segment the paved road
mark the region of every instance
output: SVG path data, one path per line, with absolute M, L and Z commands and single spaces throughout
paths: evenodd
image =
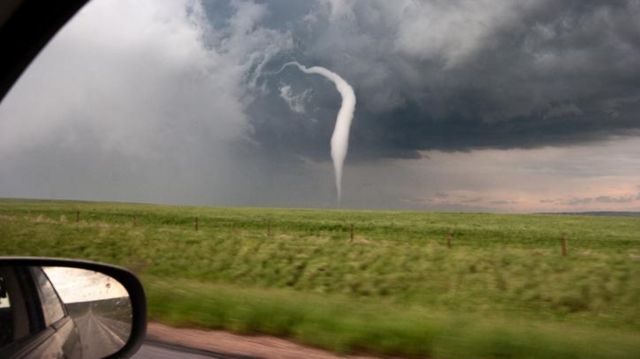
M 96 314 L 92 310 L 88 310 L 84 315 L 75 318 L 80 334 L 83 350 L 83 356 L 89 358 L 97 358 L 109 355 L 121 349 L 127 341 L 131 331 L 129 323 L 125 323 L 111 319 L 102 317 Z
M 212 358 L 223 359 L 248 359 L 253 358 L 246 356 L 212 352 L 161 343 L 151 341 L 147 341 L 132 358 L 135 359 L 170 359 L 174 358 L 187 359 L 208 359 Z
M 174 348 L 145 343 L 139 350 L 132 358 L 135 359 L 149 359 L 153 358 L 160 359 L 170 359 L 174 358 L 195 359 L 204 359 L 217 358 L 214 356 L 205 355 L 187 352 Z
M 80 332 L 83 349 L 83 357 L 88 358 L 97 358 L 106 356 L 112 354 L 123 347 L 129 337 L 131 330 L 131 324 L 100 316 L 89 308 L 86 313 L 75 318 L 76 323 Z M 228 359 L 256 359 L 247 356 L 212 352 L 152 341 L 146 341 L 133 358 L 138 359 L 170 359 L 174 358 L 187 359 L 203 359 L 207 358 Z

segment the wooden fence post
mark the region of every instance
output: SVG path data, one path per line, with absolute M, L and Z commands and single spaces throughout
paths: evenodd
M 350 242 L 353 242 L 354 240 L 354 225 L 352 222 L 350 225 Z
M 194 219 L 194 225 L 195 231 L 198 231 L 199 227 L 198 218 L 197 215 Z
M 135 214 L 133 217 L 133 225 L 134 227 L 137 226 L 137 217 Z
M 452 248 L 453 231 L 451 230 L 449 230 L 447 237 L 447 246 L 449 249 Z
M 566 234 L 563 233 L 561 236 L 561 244 L 562 256 L 567 256 L 568 254 L 568 248 L 567 243 Z
M 76 223 L 79 223 L 80 216 L 80 212 L 78 209 L 76 212 Z
M 270 219 L 267 223 L 267 236 L 269 236 L 270 237 L 272 233 L 271 223 Z

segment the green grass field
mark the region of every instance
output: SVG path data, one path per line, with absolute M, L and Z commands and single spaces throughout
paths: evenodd
M 32 255 L 82 258 L 120 264 L 140 274 L 148 293 L 151 319 L 175 325 L 223 329 L 246 334 L 262 333 L 276 335 L 337 352 L 441 358 L 640 358 L 640 218 L 399 212 L 213 208 L 54 201 L 0 200 L 0 255 Z M 567 238 L 569 255 L 561 256 L 560 237 Z M 453 231 L 452 248 L 447 247 L 447 232 Z M 355 239 L 349 239 L 349 224 L 355 225 Z M 197 215 L 199 230 L 193 228 Z M 81 218 L 76 224 L 76 210 Z

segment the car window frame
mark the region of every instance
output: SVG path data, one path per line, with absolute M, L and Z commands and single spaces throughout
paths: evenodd
M 29 267 L 30 272 L 32 275 L 33 281 L 39 296 L 39 303 L 45 326 L 47 327 L 54 326 L 66 317 L 68 317 L 68 312 L 66 306 L 60 297 L 55 287 L 45 272 L 41 267 Z M 60 317 L 56 319 L 52 319 L 48 318 L 49 312 L 46 308 L 50 305 L 44 302 L 49 299 L 53 299 L 55 305 L 59 307 L 62 313 Z M 38 281 L 37 276 L 40 276 L 50 287 L 52 291 L 52 296 L 43 292 L 44 288 Z

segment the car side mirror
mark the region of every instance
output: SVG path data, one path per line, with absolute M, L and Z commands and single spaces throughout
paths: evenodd
M 137 351 L 145 337 L 146 329 L 146 300 L 142 285 L 135 275 L 125 269 L 95 262 L 65 259 L 26 257 L 0 257 L 0 358 L 23 357 L 117 358 L 129 357 Z

